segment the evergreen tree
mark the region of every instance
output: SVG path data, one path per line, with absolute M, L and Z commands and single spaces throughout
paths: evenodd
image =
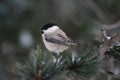
M 16 63 L 16 65 L 14 69 L 13 68 L 14 75 L 15 73 L 16 80 L 99 80 L 103 79 L 102 77 L 106 76 L 108 77 L 104 79 L 112 78 L 110 79 L 115 80 L 119 80 L 120 78 L 120 76 L 111 71 L 111 68 L 114 60 L 120 61 L 119 56 L 120 58 L 119 49 L 119 43 L 118 45 L 120 33 L 118 33 L 115 35 L 111 36 L 111 38 L 108 38 L 108 37 L 104 31 L 103 29 L 103 33 L 105 37 L 103 42 L 100 46 L 100 48 L 94 49 L 84 49 L 83 47 L 84 50 L 80 52 L 76 52 L 76 54 L 74 51 L 68 52 L 64 52 L 62 53 L 56 57 L 51 53 L 43 50 L 39 45 L 37 48 L 38 49 L 32 49 L 27 60 L 26 60 L 24 64 L 18 63 Z M 106 66 L 105 68 L 106 64 L 108 64 L 107 67 Z M 109 62 L 111 63 L 106 63 Z M 107 57 L 108 56 L 110 57 Z

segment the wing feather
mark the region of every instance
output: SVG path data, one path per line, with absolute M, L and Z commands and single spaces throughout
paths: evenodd
M 49 41 L 47 42 L 55 43 L 61 45 L 69 46 L 64 40 L 62 37 L 53 36 L 45 35 L 45 40 Z
M 72 44 L 75 44 L 73 41 L 74 41 L 66 36 L 66 34 L 62 30 L 56 30 L 56 32 L 55 33 L 47 34 L 45 35 L 45 40 L 47 40 L 49 42 L 55 43 L 60 45 L 65 45 L 65 46 L 68 46 Z M 56 34 L 55 34 L 56 33 Z M 52 35 L 52 36 L 51 36 Z

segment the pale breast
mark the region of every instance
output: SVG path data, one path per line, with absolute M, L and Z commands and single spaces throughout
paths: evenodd
M 44 41 L 45 46 L 49 51 L 59 53 L 64 51 L 69 48 L 68 47 L 68 46 L 61 45 L 53 43 L 51 43 L 47 41 L 43 38 L 43 43 Z M 42 37 L 44 37 L 43 35 Z

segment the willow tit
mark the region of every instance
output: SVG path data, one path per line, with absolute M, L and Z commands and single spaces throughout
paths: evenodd
M 67 36 L 57 25 L 52 23 L 49 23 L 45 25 L 42 27 L 42 38 L 46 48 L 50 51 L 54 53 L 54 54 L 58 54 L 64 51 L 69 48 L 70 45 L 76 45 L 71 39 L 67 37 Z

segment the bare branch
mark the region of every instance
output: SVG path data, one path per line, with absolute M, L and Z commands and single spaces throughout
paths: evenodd
M 106 74 L 107 74 L 118 79 L 120 79 L 120 75 L 115 74 L 115 73 L 110 71 L 104 70 Z
M 111 30 L 116 28 L 120 28 L 120 21 L 117 22 L 113 24 L 108 24 L 110 25 L 103 24 L 102 28 L 106 30 Z
M 107 51 L 111 48 L 113 48 L 113 46 L 117 45 L 120 41 L 120 33 L 116 33 L 118 34 L 113 35 L 111 38 L 104 41 L 103 44 L 100 45 L 99 54 L 100 52 L 100 57 L 104 55 L 106 51 Z
M 106 30 L 103 28 L 101 30 L 105 39 L 109 40 L 111 37 L 107 36 Z

